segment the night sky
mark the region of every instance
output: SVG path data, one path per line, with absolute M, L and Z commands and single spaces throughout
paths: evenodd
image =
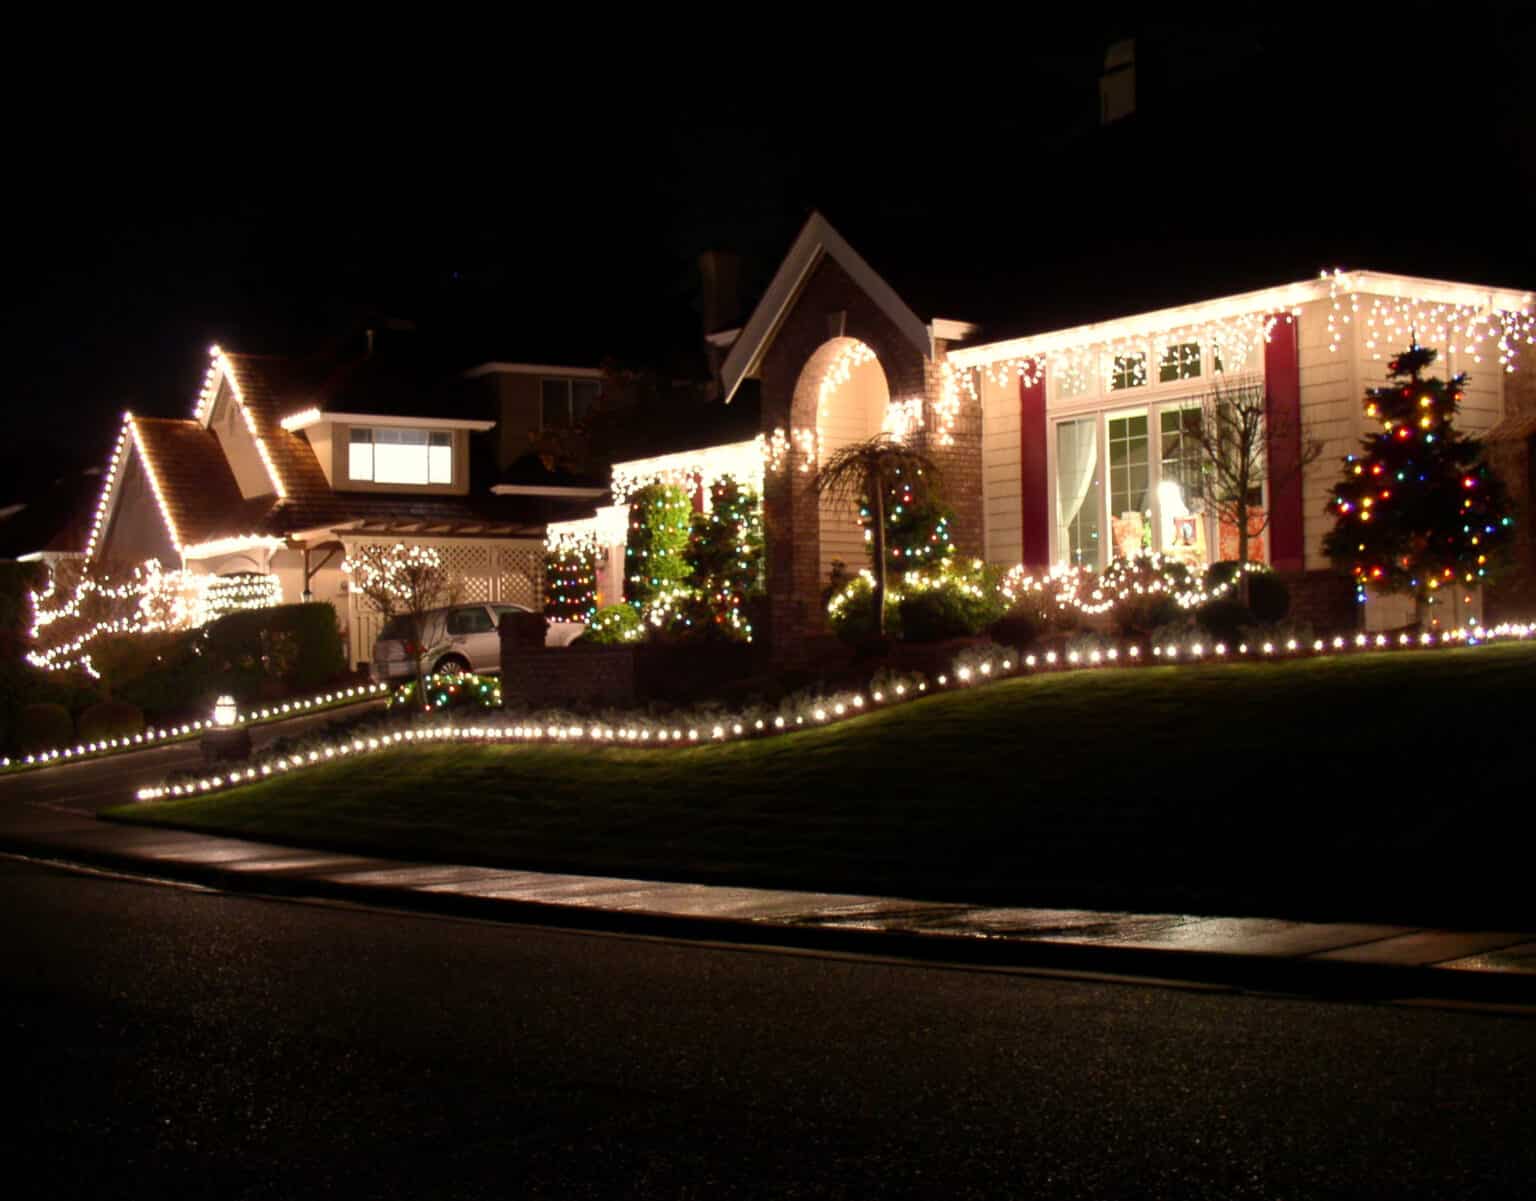
M 1535 288 L 1536 98 L 1526 60 L 1534 32 L 1519 6 L 1390 6 L 1370 29 L 1326 9 L 1273 8 L 1285 18 L 1191 26 L 1114 17 L 1015 30 L 928 13 L 886 46 L 861 26 L 819 25 L 820 40 L 780 13 L 776 30 L 654 49 L 654 28 L 618 53 L 527 29 L 392 40 L 371 28 L 352 41 L 232 42 L 227 52 L 153 61 L 103 43 L 74 63 L 74 90 L 38 100 L 34 77 L 11 78 L 4 378 L 0 504 L 33 493 L 64 468 L 102 459 L 121 410 L 177 416 L 189 412 L 211 342 L 260 351 L 311 351 L 371 312 L 412 319 L 446 360 L 614 361 L 677 373 L 700 369 L 696 254 L 712 247 L 742 254 L 749 304 L 811 209 L 819 208 L 920 313 L 980 321 L 989 336 L 1005 336 L 1297 279 L 1335 264 Z M 1138 115 L 1101 129 L 1097 79 L 1109 42 L 1137 37 Z

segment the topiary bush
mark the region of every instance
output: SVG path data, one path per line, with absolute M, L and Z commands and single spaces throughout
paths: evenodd
M 1235 645 L 1240 639 L 1244 629 L 1254 624 L 1254 614 L 1234 596 L 1224 596 L 1216 600 L 1208 602 L 1196 610 L 1196 620 L 1200 628 L 1214 639 Z
M 75 743 L 74 728 L 69 712 L 62 704 L 48 702 L 26 704 L 19 714 L 18 749 L 24 753 L 34 753 L 56 747 Z
M 78 740 L 83 743 L 99 742 L 115 738 L 131 737 L 143 731 L 145 724 L 143 711 L 137 706 L 120 700 L 105 700 L 90 706 L 81 713 L 78 723 Z
M 842 641 L 853 646 L 865 645 L 877 639 L 878 635 L 873 592 L 873 581 L 866 573 L 845 580 L 840 589 L 832 595 L 827 604 L 828 622 L 834 634 Z M 887 637 L 896 638 L 901 636 L 902 625 L 899 607 L 888 590 L 886 598 L 885 629 Z

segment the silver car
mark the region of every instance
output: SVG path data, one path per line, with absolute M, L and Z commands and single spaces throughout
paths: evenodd
M 417 672 L 417 656 L 428 673 L 454 670 L 496 674 L 500 669 L 500 642 L 498 626 L 502 614 L 530 612 L 526 608 L 513 604 L 475 604 L 456 605 L 427 612 L 422 617 L 422 637 L 419 647 L 412 638 L 412 618 L 407 614 L 390 618 L 381 631 L 373 651 L 372 675 L 376 680 L 395 680 L 413 677 Z

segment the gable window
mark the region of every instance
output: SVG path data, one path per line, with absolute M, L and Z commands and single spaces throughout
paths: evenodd
M 546 378 L 541 381 L 541 428 L 550 429 L 571 428 L 579 424 L 594 407 L 601 388 L 600 380 L 590 379 Z
M 350 430 L 348 469 L 352 481 L 410 485 L 453 484 L 453 445 L 451 432 L 412 428 L 354 427 Z

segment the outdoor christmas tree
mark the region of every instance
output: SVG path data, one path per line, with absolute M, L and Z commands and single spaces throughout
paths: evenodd
M 687 559 L 704 605 L 716 630 L 736 639 L 752 641 L 752 627 L 747 605 L 762 593 L 764 547 L 759 495 L 727 475 L 711 482 L 709 512 L 695 514 Z
M 644 613 L 658 603 L 669 604 L 686 592 L 689 570 L 684 556 L 689 540 L 692 508 L 689 494 L 682 487 L 671 484 L 655 483 L 640 489 L 630 499 L 630 523 L 626 554 L 626 599 Z
M 955 550 L 951 533 L 952 511 L 938 500 L 934 490 L 920 471 L 897 472 L 886 484 L 884 511 L 886 519 L 885 543 L 888 569 L 900 573 L 936 565 L 951 556 Z M 873 555 L 872 508 L 867 498 L 860 503 L 859 513 Z
M 552 622 L 590 622 L 596 610 L 596 588 L 597 546 L 591 539 L 562 538 L 555 546 L 547 548 L 545 554 L 545 614 Z
M 1365 414 L 1381 427 L 1363 441 L 1364 454 L 1349 455 L 1329 506 L 1336 523 L 1323 545 L 1335 562 L 1351 571 L 1360 602 L 1368 592 L 1413 594 L 1420 602 L 1432 602 L 1440 589 L 1477 586 L 1490 580 L 1508 543 L 1513 522 L 1509 499 L 1501 481 L 1482 460 L 1482 443 L 1458 432 L 1453 424 L 1465 388 L 1465 373 L 1449 381 L 1421 376 L 1437 356 L 1435 351 L 1414 345 L 1389 363 L 1391 385 L 1367 391 Z

